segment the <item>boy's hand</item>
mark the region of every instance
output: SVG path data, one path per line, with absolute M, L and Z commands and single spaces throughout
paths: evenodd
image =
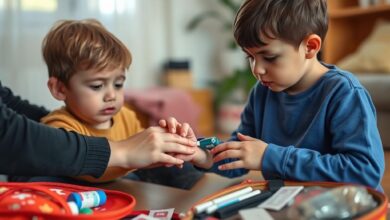
M 167 118 L 169 119 L 161 119 L 159 122 L 160 127 L 167 129 L 168 133 L 176 134 L 188 139 L 196 142 L 196 137 L 192 129 L 188 123 L 179 123 L 175 118 L 171 117 Z M 194 158 L 194 154 L 189 155 L 187 154 L 172 154 L 174 157 L 184 161 L 190 161 Z M 168 166 L 172 166 L 170 165 L 165 165 Z
M 199 147 L 197 147 L 194 154 L 193 153 L 193 157 L 191 161 L 194 165 L 202 168 L 207 169 L 211 168 L 213 164 L 213 157 L 209 150 L 204 150 Z
M 169 119 L 161 119 L 159 122 L 159 126 L 167 129 L 169 133 L 176 134 L 189 139 L 195 141 L 197 140 L 195 135 L 192 129 L 188 123 L 179 123 L 175 118 L 171 117 L 167 118 Z
M 238 133 L 237 136 L 240 142 L 226 142 L 217 146 L 210 151 L 214 156 L 214 163 L 228 158 L 237 159 L 237 160 L 226 164 L 220 165 L 218 168 L 221 170 L 228 170 L 233 169 L 244 168 L 252 170 L 261 170 L 262 158 L 267 145 L 264 141 L 257 139 Z

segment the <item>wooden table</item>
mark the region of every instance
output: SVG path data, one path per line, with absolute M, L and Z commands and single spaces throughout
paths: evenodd
M 239 183 L 246 179 L 251 179 L 255 181 L 260 180 L 264 180 L 260 172 L 250 172 L 249 174 L 240 178 L 230 179 L 210 173 L 206 173 L 194 186 L 191 190 L 186 190 L 149 183 L 122 179 L 115 182 L 97 186 L 106 189 L 118 190 L 133 195 L 136 199 L 137 202 L 134 210 L 152 210 L 174 208 L 176 213 L 185 213 L 197 202 L 201 199 L 219 190 Z M 387 211 L 387 219 L 390 219 L 390 210 Z
M 175 212 L 179 213 L 188 211 L 192 206 L 195 203 L 204 197 L 221 189 L 240 183 L 245 179 L 262 180 L 262 176 L 257 172 L 251 173 L 240 178 L 230 179 L 210 173 L 206 173 L 194 186 L 191 190 L 186 190 L 170 187 L 150 183 L 127 180 L 123 179 L 112 183 L 101 185 L 99 187 L 107 189 L 117 190 L 131 194 L 136 198 L 136 202 L 135 210 L 165 209 L 170 208 L 175 208 Z

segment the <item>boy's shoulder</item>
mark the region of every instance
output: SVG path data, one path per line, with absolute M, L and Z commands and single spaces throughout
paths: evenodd
M 329 68 L 329 72 L 325 75 L 324 80 L 327 84 L 329 84 L 333 86 L 342 86 L 351 89 L 359 89 L 364 87 L 362 85 L 356 76 L 352 73 L 346 70 L 344 70 L 340 68 L 335 65 L 323 64 L 325 65 Z
M 54 110 L 46 116 L 41 119 L 41 123 L 43 123 L 52 127 L 58 128 L 62 128 L 69 131 L 76 131 L 80 133 L 86 134 L 88 133 L 85 133 L 87 129 L 85 125 L 81 122 L 68 111 L 67 111 L 65 107 L 61 107 L 61 108 Z
M 46 124 L 50 121 L 54 119 L 75 119 L 73 115 L 67 111 L 65 107 L 61 107 L 61 108 L 56 109 L 52 111 L 47 115 L 42 118 L 41 121 L 41 122 Z

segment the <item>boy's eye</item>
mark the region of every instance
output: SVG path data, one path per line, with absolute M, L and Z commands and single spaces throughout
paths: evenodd
M 89 85 L 90 88 L 94 90 L 98 90 L 102 88 L 104 86 L 101 84 L 97 85 Z
M 123 88 L 124 84 L 123 86 L 123 83 L 115 83 L 114 87 L 115 85 L 115 88 L 119 89 Z
M 253 59 L 254 58 L 250 55 L 246 55 L 246 59 L 249 61 L 252 61 Z
M 265 61 L 269 62 L 273 62 L 279 57 L 275 55 L 276 56 L 265 56 L 263 57 Z

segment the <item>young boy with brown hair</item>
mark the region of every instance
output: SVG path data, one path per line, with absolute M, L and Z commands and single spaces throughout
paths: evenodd
M 110 181 L 123 176 L 137 168 L 143 168 L 148 166 L 150 160 L 157 160 L 164 164 L 173 164 L 168 161 L 177 160 L 184 162 L 180 157 L 190 155 L 194 152 L 183 153 L 180 146 L 196 146 L 195 143 L 179 135 L 168 133 L 164 128 L 154 127 L 144 130 L 141 126 L 134 112 L 124 107 L 124 85 L 126 77 L 126 71 L 131 63 L 131 54 L 124 44 L 104 27 L 98 20 L 88 19 L 86 20 L 65 20 L 57 22 L 44 39 L 42 48 L 43 56 L 48 68 L 49 78 L 47 85 L 53 97 L 65 103 L 64 107 L 58 109 L 41 119 L 42 122 L 53 127 L 60 128 L 89 136 L 104 137 L 111 141 L 121 141 L 133 136 L 133 149 L 139 149 L 134 162 L 135 166 L 128 169 L 117 167 L 108 167 L 101 177 L 97 178 L 90 176 L 79 176 L 75 178 L 90 182 L 103 182 Z M 177 127 L 179 131 L 186 133 L 190 126 Z M 166 153 L 162 148 L 169 148 L 170 154 Z M 56 181 L 62 181 L 62 179 L 52 179 Z M 64 178 L 64 182 L 69 182 Z M 34 180 L 38 181 L 39 177 Z
M 269 0 L 246 0 L 239 9 L 234 24 L 234 36 L 238 44 L 247 55 L 253 76 L 259 81 L 251 91 L 245 108 L 241 116 L 241 122 L 237 130 L 233 133 L 230 141 L 219 145 L 210 151 L 197 150 L 192 162 L 197 166 L 232 178 L 245 174 L 250 170 L 261 170 L 265 179 L 281 179 L 301 181 L 328 181 L 358 183 L 381 190 L 381 181 L 384 170 L 384 155 L 380 136 L 377 128 L 375 108 L 369 94 L 354 75 L 335 66 L 321 62 L 317 58 L 328 28 L 327 5 L 326 0 L 297 0 L 291 1 Z

